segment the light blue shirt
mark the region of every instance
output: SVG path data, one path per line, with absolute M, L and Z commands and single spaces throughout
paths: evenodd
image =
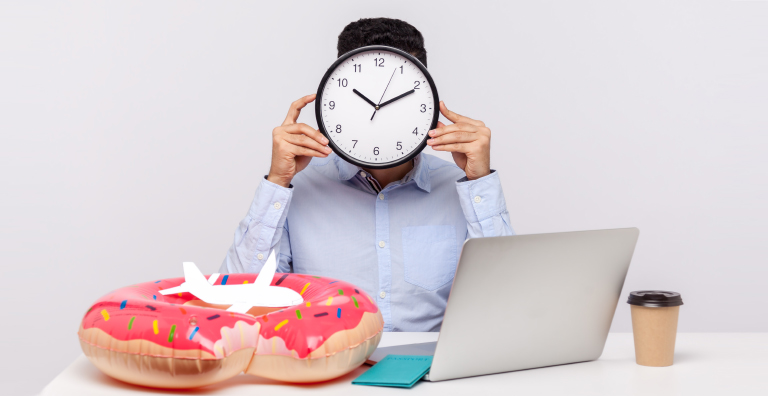
M 463 242 L 468 238 L 497 236 L 513 234 L 498 174 L 494 172 L 480 179 L 469 181 L 457 166 L 422 152 L 414 161 L 414 167 L 402 180 L 388 184 L 379 194 L 365 179 L 366 172 L 333 154 L 323 159 L 313 158 L 308 167 L 294 177 L 291 188 L 285 188 L 265 180 L 261 181 L 247 215 L 240 223 L 220 271 L 224 273 L 258 273 L 273 248 L 277 252 L 278 272 L 292 272 L 331 277 L 349 282 L 361 288 L 376 300 L 384 318 L 384 331 L 439 331 Z

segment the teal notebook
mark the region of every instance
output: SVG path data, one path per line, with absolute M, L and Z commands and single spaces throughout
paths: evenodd
M 384 386 L 410 388 L 418 381 L 429 371 L 432 361 L 432 356 L 392 355 L 388 355 L 367 371 L 351 382 L 357 385 Z

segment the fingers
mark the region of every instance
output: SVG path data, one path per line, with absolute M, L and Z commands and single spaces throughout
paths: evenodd
M 328 140 L 322 133 L 306 124 L 302 123 L 293 124 L 276 128 L 273 134 L 279 134 L 280 132 L 284 132 L 288 134 L 302 134 L 307 136 L 313 139 L 322 145 L 326 145 L 330 142 Z
M 445 151 L 450 152 L 467 153 L 471 151 L 470 143 L 454 143 L 452 144 L 445 144 L 436 146 L 432 146 L 432 149 L 436 151 Z
M 447 126 L 439 122 L 437 128 L 429 132 L 431 139 L 427 140 L 427 144 L 437 151 L 451 151 L 467 153 L 473 151 L 485 151 L 490 142 L 490 129 L 484 126 L 479 126 L 462 122 L 458 122 Z
M 293 146 L 289 151 L 296 156 L 315 157 L 325 158 L 328 154 L 321 152 L 308 148 L 300 146 Z
M 294 124 L 298 118 L 301 110 L 308 104 L 315 100 L 316 94 L 312 94 L 303 97 L 293 102 L 290 107 L 287 115 L 282 125 L 284 126 L 287 125 Z
M 440 101 L 440 112 L 449 120 L 455 123 L 465 123 L 477 126 L 486 126 L 482 121 L 472 119 L 458 114 L 448 109 L 443 101 Z
M 454 143 L 470 143 L 475 141 L 479 138 L 478 134 L 474 133 L 464 132 L 454 132 L 430 139 L 426 143 L 434 148 L 436 146 Z
M 323 145 L 319 143 L 315 140 L 305 135 L 295 134 L 286 134 L 283 138 L 288 142 L 294 145 L 306 148 L 311 149 L 320 153 L 324 153 L 325 155 L 330 154 L 332 150 L 327 146 Z
M 444 125 L 433 130 L 429 132 L 429 135 L 434 138 L 447 134 L 453 133 L 458 131 L 475 132 L 479 131 L 479 127 L 470 124 L 458 123 L 446 126 Z

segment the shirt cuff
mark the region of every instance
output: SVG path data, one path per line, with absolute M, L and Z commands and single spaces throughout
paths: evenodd
M 288 207 L 292 197 L 293 190 L 292 185 L 287 188 L 268 181 L 265 175 L 258 188 L 255 196 L 249 209 L 249 216 L 254 219 L 260 219 L 259 223 L 274 229 L 281 228 L 284 224 Z
M 473 223 L 478 223 L 494 216 L 497 216 L 507 211 L 506 204 L 498 173 L 492 169 L 490 174 L 475 180 L 468 180 L 466 176 L 456 182 L 457 189 L 461 206 L 468 222 Z

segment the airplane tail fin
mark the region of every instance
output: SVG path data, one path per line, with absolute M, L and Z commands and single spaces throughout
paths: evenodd
M 162 290 L 158 291 L 163 295 L 186 292 L 192 292 L 210 286 L 211 284 L 205 277 L 193 262 L 184 262 L 183 267 L 185 278 L 185 282 L 178 286 Z M 215 281 L 213 275 L 211 278 Z M 213 274 L 217 276 L 218 278 L 218 274 Z
M 185 279 L 184 283 L 193 284 L 208 284 L 207 280 L 202 273 L 193 262 L 184 262 L 183 267 Z

